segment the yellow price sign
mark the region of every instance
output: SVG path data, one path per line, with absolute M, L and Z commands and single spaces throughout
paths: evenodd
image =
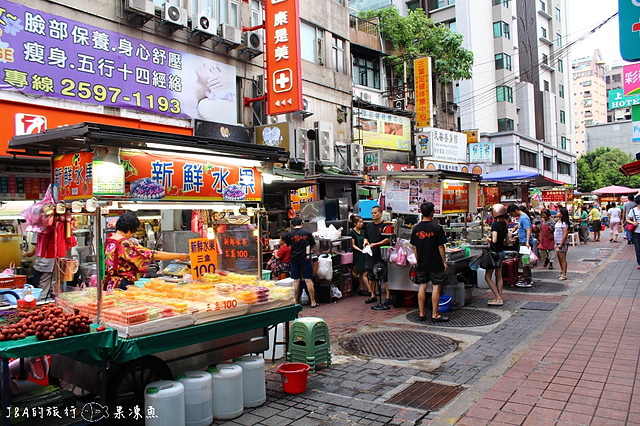
M 199 238 L 189 240 L 189 250 L 191 265 L 191 272 L 193 279 L 198 279 L 202 277 L 207 273 L 215 273 L 218 268 L 218 248 L 215 239 Z

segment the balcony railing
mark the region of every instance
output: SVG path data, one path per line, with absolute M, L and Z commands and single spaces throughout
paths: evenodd
M 379 30 L 379 19 L 376 17 L 368 20 L 362 19 L 356 16 L 350 15 L 350 27 L 379 38 L 380 33 Z

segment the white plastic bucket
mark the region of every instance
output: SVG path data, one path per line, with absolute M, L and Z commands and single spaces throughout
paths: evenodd
M 212 378 L 210 373 L 203 371 L 188 371 L 177 377 L 178 381 L 184 385 L 185 413 L 186 426 L 208 426 L 213 422 L 212 401 Z
M 145 426 L 185 426 L 185 416 L 184 387 L 182 383 L 174 381 L 163 380 L 150 383 L 145 388 Z
M 243 371 L 240 366 L 232 364 L 220 364 L 215 367 L 208 370 L 211 375 L 212 381 L 212 411 L 214 419 L 225 420 L 236 418 L 243 414 Z
M 245 408 L 256 407 L 262 405 L 266 400 L 266 393 L 265 364 L 264 359 L 258 356 L 253 356 L 245 355 L 239 360 L 235 360 L 234 364 L 238 365 L 242 368 L 243 374 L 243 403 Z
M 485 276 L 486 270 L 482 268 L 478 267 L 477 272 L 477 284 L 479 288 L 487 289 L 490 288 L 488 284 L 485 279 Z
M 269 335 L 268 339 L 269 347 L 264 353 L 264 359 L 281 359 L 284 355 L 284 345 L 279 344 L 274 346 L 274 339 L 279 342 L 284 341 L 284 324 L 280 323 L 270 329 L 269 330 Z

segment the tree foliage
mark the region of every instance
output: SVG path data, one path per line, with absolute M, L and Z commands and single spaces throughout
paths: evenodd
M 448 83 L 454 80 L 470 79 L 472 75 L 473 53 L 462 47 L 463 39 L 462 35 L 451 30 L 443 25 L 435 24 L 422 9 L 411 10 L 406 18 L 399 15 L 398 8 L 392 7 L 373 11 L 363 12 L 359 15 L 364 19 L 378 17 L 380 21 L 380 30 L 383 38 L 388 42 L 393 53 L 386 59 L 388 63 L 402 63 L 397 59 L 413 59 L 426 56 L 432 57 L 434 74 L 440 83 Z
M 590 192 L 596 189 L 612 185 L 617 185 L 626 186 L 632 188 L 640 188 L 640 175 L 628 177 L 624 176 L 619 170 L 620 166 L 635 161 L 632 157 L 618 148 L 613 149 L 605 147 L 602 147 L 593 152 L 589 152 L 581 156 L 577 162 L 577 178 L 578 186 L 581 192 Z

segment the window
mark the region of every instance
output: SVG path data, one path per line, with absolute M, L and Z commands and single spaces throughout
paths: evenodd
M 557 6 L 555 9 L 555 17 L 556 21 L 560 22 L 561 20 L 561 12 L 559 8 Z
M 511 87 L 507 86 L 500 86 L 496 87 L 496 92 L 497 102 L 513 102 L 513 90 Z
M 584 106 L 587 107 L 591 107 L 593 104 L 593 100 L 591 99 L 586 99 L 583 103 Z
M 447 24 L 450 30 L 454 32 L 457 32 L 457 24 L 455 20 L 451 20 L 453 21 L 449 21 Z
M 541 37 L 546 39 L 547 37 L 547 29 L 545 27 L 541 27 Z
M 498 130 L 499 132 L 508 131 L 513 131 L 514 129 L 514 120 L 506 118 L 500 118 L 502 119 L 498 119 Z
M 200 5 L 199 10 L 204 12 L 216 19 L 220 23 L 225 23 L 239 28 L 239 10 L 240 8 L 238 0 L 200 0 Z M 153 2 L 161 7 L 164 1 L 159 2 L 157 0 Z
M 591 92 L 592 91 L 584 91 L 583 96 L 585 98 L 590 98 L 592 97 Z
M 341 39 L 334 36 L 333 39 L 332 51 L 333 57 L 333 64 L 335 71 L 345 74 L 347 73 L 347 70 L 345 60 L 345 40 Z
M 300 26 L 300 37 L 301 59 L 321 65 L 324 65 L 324 33 L 322 30 L 301 21 Z
M 495 55 L 495 68 L 498 69 L 503 69 L 512 70 L 512 67 L 511 56 L 507 54 L 503 53 L 500 53 Z
M 510 39 L 510 33 L 509 24 L 505 22 L 501 21 L 500 21 L 493 23 L 494 33 L 494 38 L 496 38 L 504 36 L 505 38 Z
M 561 136 L 561 149 L 567 150 L 567 138 L 565 136 Z
M 378 60 L 374 61 L 353 57 L 353 66 L 352 70 L 354 83 L 360 85 L 377 89 L 381 89 L 380 82 L 380 64 Z
M 616 83 L 620 83 L 621 81 L 621 74 L 616 74 L 612 76 L 612 82 Z
M 557 64 L 557 68 L 559 72 L 563 72 L 564 71 L 563 60 L 559 59 L 558 58 Z
M 559 112 L 560 122 L 561 123 L 565 124 L 566 122 L 566 114 L 564 110 L 560 110 Z
M 571 175 L 570 170 L 570 164 L 567 163 L 562 161 L 558 161 L 557 164 L 557 169 L 559 174 Z
M 520 162 L 521 166 L 525 166 L 535 168 L 537 168 L 537 154 L 529 151 L 523 150 L 521 148 L 520 153 Z
M 503 163 L 502 158 L 502 148 L 500 147 L 496 147 L 494 151 L 495 159 L 495 164 L 501 164 Z
M 564 98 L 565 96 L 565 90 L 564 85 L 560 84 L 559 83 L 558 90 L 558 95 L 560 98 Z
M 558 47 L 562 47 L 563 43 L 562 42 L 562 36 L 558 33 L 556 33 L 556 46 Z
M 545 1 L 541 0 L 539 1 L 540 5 L 540 9 L 543 11 L 546 11 L 546 5 Z
M 592 83 L 592 81 L 590 80 L 586 80 L 582 82 L 582 86 L 590 86 Z
M 264 22 L 261 4 L 261 2 L 257 0 L 251 0 L 251 25 L 254 26 L 260 25 Z
M 455 0 L 431 0 L 431 10 L 436 9 L 455 4 Z
M 550 86 L 549 81 L 544 80 L 543 83 L 544 91 L 548 92 L 550 90 Z
M 511 0 L 493 0 L 493 5 L 504 5 L 505 7 L 509 7 L 509 1 Z
M 548 65 L 548 55 L 543 53 L 542 56 L 542 62 L 544 65 Z
M 543 167 L 545 171 L 552 171 L 552 158 L 550 157 L 544 156 L 543 159 Z

